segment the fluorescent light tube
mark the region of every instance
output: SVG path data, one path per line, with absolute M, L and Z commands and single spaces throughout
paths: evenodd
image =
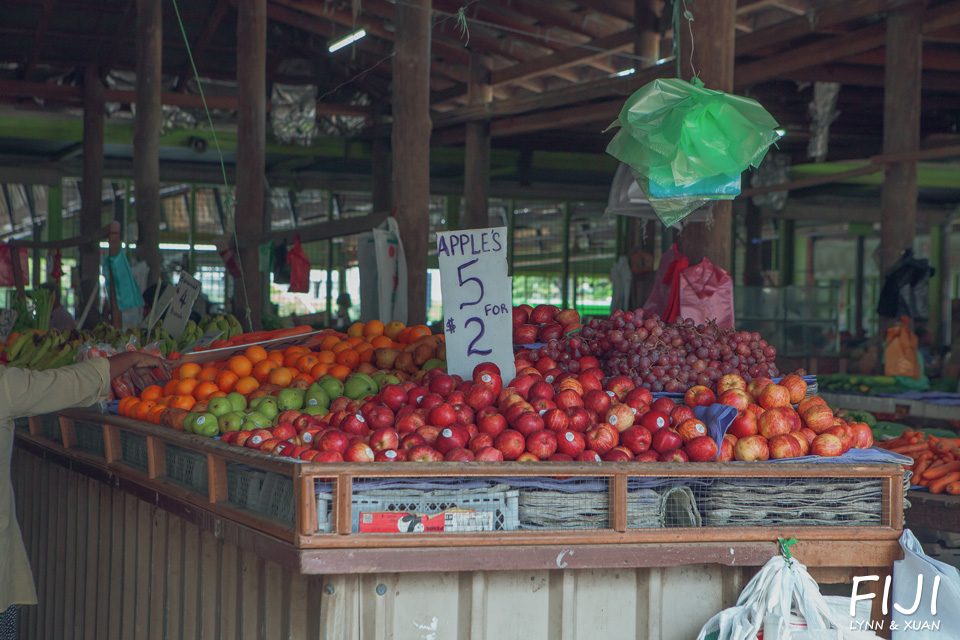
M 364 37 L 366 34 L 365 29 L 361 29 L 335 42 L 328 47 L 328 52 L 333 53 L 355 42 Z

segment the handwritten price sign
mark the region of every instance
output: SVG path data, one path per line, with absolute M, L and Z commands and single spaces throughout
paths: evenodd
M 500 368 L 503 379 L 508 381 L 515 377 L 514 355 L 512 348 L 512 280 L 507 274 L 506 244 L 507 232 L 506 226 L 496 228 L 443 232 L 437 233 L 437 247 L 444 315 L 448 372 L 469 379 L 475 366 L 483 362 L 492 362 Z
M 186 271 L 182 271 L 164 320 L 163 329 L 177 340 L 183 333 L 195 301 L 199 295 L 202 284 Z

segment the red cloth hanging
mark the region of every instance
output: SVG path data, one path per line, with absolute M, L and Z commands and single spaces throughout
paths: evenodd
M 296 235 L 293 248 L 288 251 L 286 261 L 291 267 L 289 293 L 305 293 L 309 292 L 309 277 L 311 266 L 305 252 L 300 243 L 299 235 Z
M 52 254 L 49 278 L 53 282 L 59 283 L 63 275 L 62 264 L 62 258 L 60 250 L 58 249 Z
M 0 243 L 0 286 L 12 287 L 17 285 L 14 278 L 13 264 L 11 259 L 12 251 L 9 243 Z M 21 274 L 25 284 L 29 275 L 29 258 L 27 248 L 22 248 L 18 250 L 21 268 Z
M 675 244 L 661 256 L 654 283 L 654 288 L 643 308 L 647 314 L 658 313 L 664 322 L 673 322 L 679 314 L 680 310 L 679 291 L 680 272 L 689 266 L 689 259 L 682 254 Z

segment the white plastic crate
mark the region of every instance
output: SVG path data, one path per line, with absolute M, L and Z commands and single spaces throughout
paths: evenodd
M 360 514 L 374 512 L 405 512 L 427 514 L 434 514 L 453 508 L 472 510 L 479 512 L 494 512 L 494 531 L 510 531 L 519 529 L 518 501 L 519 491 L 510 489 L 504 490 L 479 490 L 473 489 L 454 492 L 443 490 L 432 491 L 396 490 L 354 492 L 352 499 L 352 532 L 359 533 Z M 332 493 L 317 493 L 318 531 L 329 532 L 333 529 L 331 519 L 333 498 Z

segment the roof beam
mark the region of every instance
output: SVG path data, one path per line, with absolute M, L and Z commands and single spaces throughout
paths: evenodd
M 203 59 L 210 42 L 226 12 L 229 5 L 227 0 L 218 0 L 211 15 L 207 21 L 201 34 L 193 48 L 193 59 Z M 193 73 L 192 67 L 188 61 L 178 74 L 179 78 L 178 83 L 181 87 L 185 87 L 186 78 L 192 77 Z
M 570 11 L 557 7 L 555 2 L 540 2 L 536 0 L 512 0 L 511 4 L 520 13 L 532 17 L 545 24 L 562 26 L 567 29 L 593 38 L 607 35 L 612 32 L 624 29 L 632 24 L 632 20 L 624 20 L 615 18 L 593 11 L 589 4 L 585 4 L 585 11 L 581 12 Z
M 127 36 L 132 29 L 132 22 L 135 17 L 135 0 L 127 0 L 117 26 L 113 39 L 106 49 L 101 50 L 100 54 L 101 60 L 101 71 L 105 77 L 112 69 L 115 63 L 120 50 L 121 44 L 125 36 Z
M 43 0 L 40 19 L 37 25 L 33 43 L 31 50 L 20 75 L 21 79 L 27 80 L 32 73 L 37 64 L 41 45 L 46 32 L 53 6 L 55 0 Z

